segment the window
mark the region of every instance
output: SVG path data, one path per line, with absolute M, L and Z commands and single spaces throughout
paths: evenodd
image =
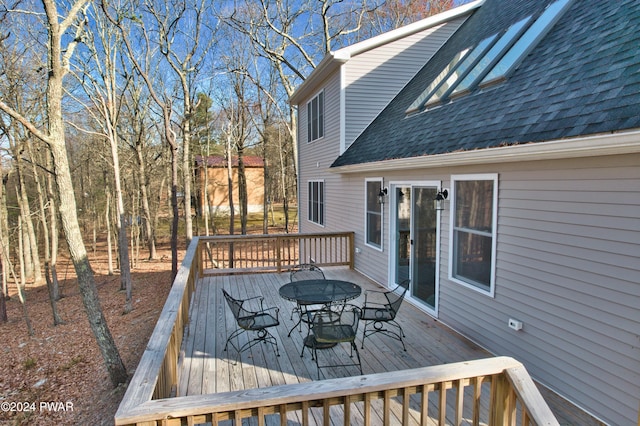
M 421 94 L 407 110 L 407 114 L 419 111 L 424 105 L 425 101 L 431 97 L 435 89 L 437 89 L 443 80 L 453 72 L 459 64 L 462 59 L 466 56 L 470 49 L 465 49 L 464 51 L 458 52 L 445 68 L 440 73 Z
M 382 189 L 382 179 L 367 179 L 365 184 L 366 186 L 366 209 L 365 207 L 366 213 L 365 224 L 366 228 L 365 232 L 366 236 L 366 244 L 379 249 L 382 249 L 382 209 L 383 205 L 378 202 L 378 196 Z
M 321 92 L 314 97 L 311 101 L 307 103 L 307 118 L 308 142 L 310 142 L 323 137 L 324 135 L 324 92 Z
M 425 105 L 430 106 L 441 101 L 441 100 L 447 96 L 451 88 L 455 86 L 467 73 L 474 64 L 481 58 L 497 37 L 497 33 L 481 41 L 459 64 L 446 80 L 442 82 L 438 88 L 434 92 L 432 96 L 426 101 Z
M 510 27 L 484 56 L 462 81 L 460 82 L 451 94 L 452 97 L 462 92 L 468 91 L 487 70 L 495 64 L 498 59 L 503 55 L 506 50 L 523 30 L 532 18 L 530 16 L 519 21 Z
M 535 46 L 548 32 L 560 18 L 572 0 L 558 0 L 550 4 L 540 16 L 527 30 L 521 37 L 501 59 L 480 83 L 481 86 L 495 82 L 504 79 Z
M 573 0 L 558 0 L 549 4 L 533 23 L 531 15 L 513 24 L 509 28 L 484 39 L 474 47 L 469 47 L 457 53 L 449 63 L 410 106 L 404 113 L 413 114 L 429 108 L 438 106 L 442 103 L 470 93 L 479 88 L 505 80 L 524 58 L 551 29 L 569 7 Z M 502 36 L 498 39 L 500 32 Z
M 308 181 L 308 220 L 320 225 L 324 225 L 324 181 Z
M 451 247 L 452 259 L 450 263 L 450 279 L 487 293 L 493 296 L 494 292 L 497 192 L 497 175 L 473 175 L 469 176 L 452 176 L 452 214 Z

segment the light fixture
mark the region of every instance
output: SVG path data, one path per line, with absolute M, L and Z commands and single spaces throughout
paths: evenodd
M 436 193 L 436 195 L 434 199 L 434 209 L 438 211 L 444 210 L 444 202 L 448 197 L 448 190 L 446 189 L 442 189 Z
M 388 191 L 389 190 L 385 187 L 386 188 L 381 188 L 381 190 L 379 192 L 377 197 L 378 201 L 379 204 L 383 204 L 385 203 L 385 199 L 387 195 Z

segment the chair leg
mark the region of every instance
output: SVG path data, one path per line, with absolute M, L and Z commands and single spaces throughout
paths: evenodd
M 351 352 L 353 357 L 353 352 L 355 349 L 357 360 L 357 364 L 359 368 L 360 374 L 363 375 L 363 373 L 360 356 L 359 353 L 357 346 L 354 339 L 354 341 L 351 342 Z
M 404 337 L 406 337 L 401 326 L 396 321 L 392 320 L 393 321 L 385 321 L 385 323 L 393 326 L 397 328 L 398 332 L 385 328 L 383 323 L 379 321 L 369 321 L 365 321 L 365 325 L 363 333 L 362 343 L 361 348 L 364 348 L 364 342 L 365 338 L 375 333 L 379 332 L 387 336 L 399 341 L 402 345 L 404 351 L 407 350 L 403 340 Z M 373 329 L 367 330 L 367 327 L 373 322 Z
M 279 350 L 277 340 L 274 335 L 265 329 L 257 330 L 257 337 L 254 338 L 245 343 L 240 347 L 235 345 L 232 340 L 247 330 L 242 329 L 238 329 L 231 334 L 228 338 L 225 344 L 224 351 L 227 351 L 229 343 L 236 351 L 236 356 L 235 360 L 234 365 L 236 365 L 240 358 L 241 353 L 249 349 L 255 345 L 261 342 L 268 343 L 275 346 L 277 356 L 280 357 Z

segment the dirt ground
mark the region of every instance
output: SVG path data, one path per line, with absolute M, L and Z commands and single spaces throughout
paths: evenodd
M 27 308 L 35 333 L 33 337 L 29 337 L 18 297 L 14 293 L 7 303 L 9 322 L 0 324 L 0 425 L 113 425 L 113 418 L 125 390 L 124 386 L 114 389 L 110 382 L 94 337 L 90 329 L 79 293 L 73 267 L 65 258 L 58 263 L 58 271 L 63 297 L 58 304 L 60 314 L 65 324 L 54 327 L 46 286 L 27 286 Z M 94 270 L 102 307 L 110 329 L 129 374 L 134 372 L 170 290 L 171 254 L 168 247 L 159 247 L 157 261 L 140 260 L 133 272 L 133 312 L 123 316 L 125 294 L 120 291 L 119 274 L 107 275 L 106 250 L 98 250 L 96 254 L 90 253 L 91 266 Z M 184 251 L 180 251 L 180 261 Z

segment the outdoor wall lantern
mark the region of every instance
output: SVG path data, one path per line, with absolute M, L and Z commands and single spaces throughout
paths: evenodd
M 434 209 L 438 211 L 440 211 L 444 210 L 444 202 L 448 197 L 448 189 L 444 189 L 437 192 L 435 197 L 434 200 Z
M 384 204 L 388 191 L 389 190 L 385 187 L 386 188 L 382 188 L 378 194 L 377 198 L 379 204 Z

